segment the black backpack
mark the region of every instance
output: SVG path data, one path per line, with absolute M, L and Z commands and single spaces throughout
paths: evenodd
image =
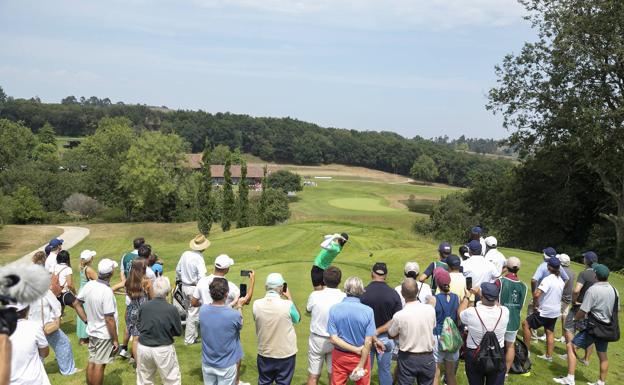
M 522 340 L 518 339 L 514 342 L 515 358 L 510 368 L 510 372 L 516 374 L 522 374 L 527 373 L 530 371 L 532 364 L 529 357 L 528 353 L 528 349 Z
M 501 307 L 499 317 L 492 331 L 488 331 L 483 322 L 476 308 L 474 309 L 483 327 L 486 331 L 479 345 L 474 354 L 476 363 L 482 373 L 487 374 L 497 373 L 506 369 L 505 362 L 505 355 L 504 350 L 500 347 L 498 339 L 494 331 L 495 331 L 502 317 L 503 312 Z

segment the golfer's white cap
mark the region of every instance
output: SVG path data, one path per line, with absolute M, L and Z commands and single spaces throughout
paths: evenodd
M 215 267 L 219 268 L 220 269 L 226 269 L 234 265 L 234 260 L 227 255 L 226 254 L 222 254 L 218 256 L 217 256 L 215 260 Z
M 103 258 L 98 264 L 98 273 L 101 274 L 108 274 L 112 273 L 114 269 L 118 267 L 118 263 L 110 259 L 106 258 Z
M 80 255 L 80 259 L 85 260 L 90 260 L 96 255 L 96 251 L 94 251 L 86 249 L 87 250 L 83 250 Z

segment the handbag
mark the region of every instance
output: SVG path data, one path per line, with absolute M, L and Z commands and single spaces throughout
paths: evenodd
M 41 299 L 41 318 L 43 326 L 43 331 L 46 336 L 51 334 L 55 332 L 60 329 L 60 319 L 56 318 L 51 321 L 52 322 L 44 323 L 44 316 L 43 299 Z
M 600 340 L 607 342 L 614 342 L 620 340 L 620 332 L 618 318 L 618 297 L 617 292 L 614 287 L 615 299 L 613 307 L 611 322 L 607 323 L 604 322 L 595 317 L 590 311 L 587 318 L 587 329 L 588 334 Z

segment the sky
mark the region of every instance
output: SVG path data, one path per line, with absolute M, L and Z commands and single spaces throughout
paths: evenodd
M 291 117 L 330 127 L 397 132 L 407 137 L 459 136 L 504 138 L 510 134 L 502 127 L 502 119 L 485 110 L 488 90 L 496 84 L 494 68 L 509 53 L 517 53 L 525 41 L 535 40 L 535 34 L 523 17 L 526 11 L 514 0 L 53 0 L 0 0 L 0 85 L 8 95 L 23 98 L 38 96 L 45 102 L 58 102 L 67 95 L 108 97 L 112 100 L 182 109 L 240 113 L 255 116 Z

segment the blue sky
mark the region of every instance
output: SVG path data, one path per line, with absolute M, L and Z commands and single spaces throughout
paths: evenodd
M 395 131 L 407 137 L 440 135 L 502 138 L 509 135 L 501 126 L 501 120 L 484 109 L 488 89 L 495 84 L 494 67 L 508 53 L 517 52 L 525 41 L 534 39 L 534 33 L 522 18 L 524 11 L 514 0 L 109 0 L 0 0 L 0 84 L 8 95 L 28 98 L 37 94 L 43 101 L 58 102 L 67 95 L 108 97 L 112 100 L 214 112 L 223 111 L 261 116 L 288 116 L 328 126 L 353 129 Z

